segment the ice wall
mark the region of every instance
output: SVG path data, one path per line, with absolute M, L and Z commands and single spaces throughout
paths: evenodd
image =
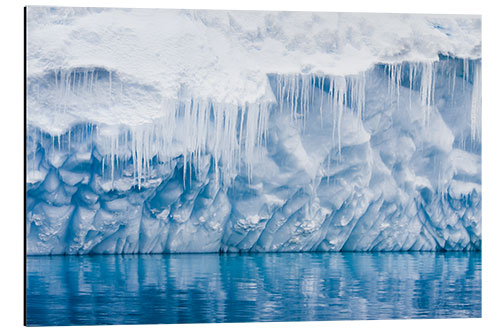
M 180 89 L 176 97 L 163 97 L 154 85 L 140 84 L 121 72 L 99 67 L 81 67 L 47 72 L 29 77 L 28 92 L 27 168 L 27 254 L 139 253 L 242 251 L 342 251 L 475 250 L 481 247 L 481 60 L 440 56 L 439 61 L 405 61 L 377 64 L 359 73 L 335 75 L 305 73 L 295 74 L 267 72 L 262 98 L 253 102 L 231 103 L 192 95 L 190 89 Z M 122 115 L 123 123 L 112 123 Z

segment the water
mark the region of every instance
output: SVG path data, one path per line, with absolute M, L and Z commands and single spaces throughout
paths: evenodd
M 35 326 L 44 325 L 142 324 L 163 323 L 342 320 L 349 319 L 433 318 L 481 317 L 481 253 L 279 253 L 272 254 L 219 255 L 215 254 L 142 255 L 72 256 L 27 257 L 27 324 Z

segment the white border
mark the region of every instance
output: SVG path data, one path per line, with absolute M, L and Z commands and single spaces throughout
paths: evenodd
M 0 133 L 1 197 L 0 242 L 1 266 L 0 296 L 1 300 L 0 325 L 4 332 L 15 332 L 22 329 L 23 305 L 23 113 L 23 5 L 36 5 L 155 8 L 186 8 L 272 10 L 334 11 L 347 12 L 395 12 L 461 14 L 483 14 L 483 214 L 483 319 L 411 320 L 277 323 L 170 325 L 111 326 L 44 328 L 29 328 L 33 330 L 47 332 L 52 330 L 61 332 L 93 330 L 111 332 L 133 332 L 139 329 L 154 332 L 166 331 L 191 332 L 201 330 L 209 332 L 252 332 L 256 330 L 271 331 L 275 330 L 297 332 L 307 331 L 376 332 L 471 332 L 489 332 L 500 327 L 499 258 L 500 238 L 498 214 L 499 205 L 496 193 L 500 189 L 499 174 L 500 139 L 497 127 L 500 119 L 496 95 L 500 95 L 495 79 L 499 77 L 498 54 L 499 26 L 500 18 L 493 1 L 483 0 L 468 1 L 448 0 L 420 0 L 409 2 L 393 0 L 356 0 L 334 1 L 308 0 L 304 1 L 282 0 L 249 0 L 240 2 L 227 0 L 194 1 L 188 0 L 155 1 L 151 0 L 65 0 L 28 1 L 24 3 L 12 0 L 2 1 L 0 9 L 2 29 L 2 49 L 1 53 L 2 74 L 0 78 L 1 106 L 0 112 L 2 116 Z

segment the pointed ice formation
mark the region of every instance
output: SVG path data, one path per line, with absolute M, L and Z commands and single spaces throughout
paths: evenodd
M 474 70 L 473 85 L 471 103 L 470 121 L 471 133 L 471 139 L 474 141 L 481 141 L 481 120 L 482 98 L 482 83 L 481 62 L 478 62 L 475 67 Z

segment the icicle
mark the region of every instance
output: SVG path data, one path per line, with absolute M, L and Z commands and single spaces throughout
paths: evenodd
M 391 66 L 392 65 L 386 65 L 384 69 L 387 73 L 387 92 L 388 92 L 391 99 L 392 99 L 391 82 L 392 84 Z
M 412 107 L 412 102 L 413 84 L 416 71 L 416 67 L 414 63 L 410 63 L 409 66 L 409 89 L 410 87 L 409 94 L 409 108 L 411 111 Z
M 107 72 L 109 73 L 109 94 L 111 98 L 112 95 L 112 73 L 111 71 Z
M 323 125 L 323 108 L 324 90 L 324 83 L 325 77 L 322 77 L 321 80 L 321 85 L 320 90 L 321 94 L 320 101 L 320 123 L 322 127 Z
M 101 175 L 104 180 L 105 176 L 105 158 L 103 155 L 101 162 L 101 166 L 102 170 L 101 171 Z
M 474 68 L 473 85 L 471 103 L 470 120 L 471 136 L 471 140 L 474 142 L 480 141 L 481 133 L 481 123 L 482 95 L 482 81 L 481 64 L 479 61 Z
M 390 64 L 386 66 L 386 70 L 388 73 L 388 87 L 387 87 L 390 97 L 390 101 L 396 95 L 398 109 L 399 109 L 400 99 L 400 89 L 402 77 L 402 71 L 403 69 L 402 64 Z
M 58 89 L 59 89 L 59 85 L 58 78 L 60 71 L 61 70 L 54 70 L 55 82 L 55 88 Z
M 297 121 L 297 113 L 298 95 L 299 95 L 298 90 L 298 81 L 296 75 L 292 76 L 292 86 L 292 110 L 293 120 Z
M 365 107 L 366 91 L 366 77 L 364 72 L 354 77 L 351 77 L 350 80 L 349 88 L 351 92 L 350 95 L 350 104 L 357 117 L 360 124 L 362 119 Z
M 335 77 L 332 80 L 334 88 L 333 93 L 333 115 L 334 119 L 333 128 L 333 134 L 336 128 L 337 133 L 337 137 L 338 151 L 339 157 L 341 157 L 341 123 L 345 105 L 346 99 L 347 90 L 346 79 L 343 76 Z
M 241 113 L 240 122 L 239 139 L 238 152 L 238 160 L 241 160 L 241 142 L 243 142 L 244 122 L 245 117 L 245 113 L 243 112 Z M 239 169 L 240 171 L 240 165 L 238 165 Z
M 463 86 L 465 86 L 465 84 L 469 79 L 469 61 L 468 59 L 464 59 L 463 64 Z
M 71 132 L 72 134 L 71 128 L 68 133 L 68 152 L 72 151 L 71 150 Z
M 400 91 L 402 72 L 402 66 L 401 64 L 397 64 L 395 68 L 396 73 L 395 74 L 395 80 L 397 99 L 397 104 L 399 110 L 400 98 Z
M 257 104 L 247 106 L 247 124 L 246 128 L 245 149 L 245 157 L 247 161 L 253 161 L 253 155 L 254 149 L 256 145 L 256 135 L 255 135 L 258 131 L 258 125 L 259 109 Z M 252 163 L 248 163 L 248 167 L 247 174 L 249 180 L 253 179 L 252 178 Z
M 426 126 L 429 124 L 431 108 L 433 103 L 434 87 L 434 72 L 433 63 L 422 63 L 421 68 L 422 73 L 421 75 L 420 92 L 421 104 L 424 111 L 424 123 Z
M 456 82 L 456 70 L 453 71 L 452 84 L 452 91 L 451 95 L 452 105 L 454 105 L 454 97 Z
M 306 114 L 306 110 L 307 94 L 306 90 L 307 86 L 307 76 L 301 76 L 299 82 L 298 80 L 300 87 L 300 112 L 302 119 L 302 129 L 305 129 Z

